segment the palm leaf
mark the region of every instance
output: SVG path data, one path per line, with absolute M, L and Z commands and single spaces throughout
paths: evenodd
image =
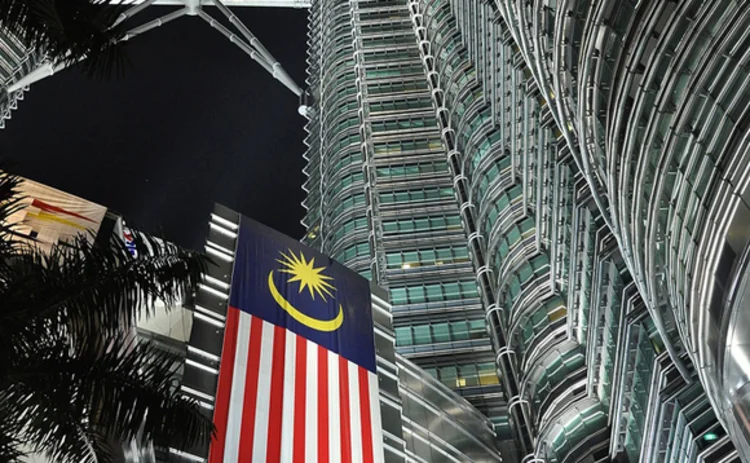
M 14 420 L 0 420 L 0 461 L 4 462 L 19 461 L 24 454 L 20 450 L 22 443 L 18 438 L 19 430 Z M 2 393 L 0 393 L 0 415 L 7 416 L 4 413 Z
M 90 333 L 105 333 L 110 335 L 132 326 L 138 316 L 151 314 L 155 301 L 161 300 L 171 307 L 193 291 L 206 268 L 207 260 L 202 254 L 180 248 L 136 233 L 136 245 L 139 249 L 138 256 L 134 257 L 121 240 L 113 239 L 109 246 L 99 248 L 82 236 L 70 243 L 54 245 L 49 255 L 34 247 L 25 247 L 10 258 L 0 259 L 0 348 L 13 349 L 8 343 L 19 345 L 35 342 L 38 327 L 47 322 L 66 324 L 71 334 L 79 333 L 85 338 Z
M 0 170 L 0 254 L 7 255 L 13 252 L 14 248 L 17 244 L 15 234 L 7 220 L 10 216 L 24 207 L 22 202 L 24 198 L 19 193 L 18 188 L 22 181 L 22 179 L 5 171 Z
M 12 245 L 0 244 L 0 418 L 0 461 L 18 461 L 24 449 L 42 453 L 53 461 L 112 462 L 121 443 L 136 439 L 148 445 L 183 447 L 207 443 L 213 428 L 211 421 L 195 403 L 182 397 L 174 384 L 180 359 L 151 345 L 137 343 L 134 328 L 136 316 L 150 313 L 157 299 L 171 306 L 192 293 L 208 262 L 205 256 L 135 233 L 137 257 L 133 256 L 121 240 L 113 239 L 109 245 L 98 246 L 85 236 L 53 246 L 48 255 L 35 246 L 19 242 Z M 22 205 L 17 195 L 18 178 L 0 171 L 0 234 L 12 241 L 12 232 L 8 227 L 8 216 Z
M 45 372 L 41 369 L 49 369 L 49 365 L 61 361 L 60 366 L 64 365 L 64 360 L 71 355 L 66 338 L 51 331 L 49 337 L 41 338 L 39 343 L 26 351 L 26 356 L 7 359 L 3 374 L 0 378 L 0 408 L 4 419 L 15 433 L 16 438 L 25 443 L 35 453 L 43 453 L 53 461 L 66 461 L 70 457 L 79 461 L 93 462 L 97 456 L 88 439 L 82 416 L 85 410 L 85 398 L 77 393 L 72 375 L 52 375 L 50 371 Z
M 86 461 L 106 463 L 113 457 L 110 442 L 122 443 L 138 438 L 143 442 L 166 446 L 185 447 L 200 442 L 207 442 L 214 430 L 211 420 L 194 401 L 184 398 L 175 387 L 176 371 L 180 363 L 179 357 L 161 350 L 154 345 L 140 343 L 121 334 L 112 338 L 89 339 L 89 349 L 82 353 L 66 348 L 67 336 L 58 336 L 56 341 L 37 348 L 34 356 L 14 366 L 12 374 L 5 378 L 13 383 L 1 389 L 12 392 L 7 398 L 14 401 L 20 409 L 37 411 L 26 415 L 18 425 L 23 426 L 23 440 L 35 443 L 36 449 L 55 461 Z
M 43 51 L 55 64 L 63 63 L 67 65 L 78 64 L 91 76 L 106 77 L 122 71 L 127 62 L 123 49 L 124 44 L 119 41 L 125 31 L 122 25 L 112 27 L 127 5 L 112 4 L 106 0 L 2 0 L 0 4 L 0 25 L 12 34 L 18 37 L 26 46 Z

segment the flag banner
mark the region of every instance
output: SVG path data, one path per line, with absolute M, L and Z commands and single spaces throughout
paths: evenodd
M 108 211 L 105 207 L 73 195 L 24 178 L 18 187 L 18 191 L 22 207 L 8 216 L 7 223 L 20 238 L 25 238 L 29 244 L 33 243 L 48 252 L 57 243 L 70 241 L 81 235 L 93 241 Z
M 325 256 L 288 237 L 243 217 L 240 226 L 220 366 L 214 416 L 217 432 L 210 449 L 209 463 L 292 462 L 383 462 L 382 433 L 369 284 L 367 280 Z

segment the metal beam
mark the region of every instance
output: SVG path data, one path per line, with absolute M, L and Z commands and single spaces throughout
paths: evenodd
M 281 65 L 252 33 L 226 5 L 220 0 L 215 0 L 216 7 L 224 14 L 231 24 L 235 26 L 245 38 L 253 49 L 260 53 L 263 57 L 270 65 L 272 69 L 271 74 L 277 79 L 294 92 L 297 96 L 301 95 L 302 91 L 288 75 Z
M 217 30 L 251 57 L 255 61 L 296 95 L 300 96 L 303 92 L 286 73 L 280 66 L 278 62 L 274 61 L 269 62 L 259 52 L 236 35 L 201 9 L 197 11 L 197 15 L 211 26 Z
M 198 16 L 221 33 L 246 53 L 298 97 L 302 95 L 303 91 L 286 72 L 281 65 L 252 33 L 229 9 L 226 5 L 243 6 L 249 6 L 268 1 L 275 2 L 279 0 L 201 0 L 110 0 L 114 3 L 119 3 L 130 7 L 116 20 L 115 25 L 131 18 L 150 6 L 161 4 L 180 5 L 184 7 L 168 13 L 162 16 L 130 29 L 120 40 L 126 41 L 136 36 L 161 26 L 182 16 Z M 44 63 L 16 81 L 5 90 L 9 93 L 13 93 L 54 74 L 65 68 L 65 64 Z M 239 35 L 233 33 L 226 27 L 206 13 L 202 8 L 207 5 L 214 5 L 239 32 Z M 301 0 L 285 0 L 284 3 L 301 4 Z
M 163 16 L 147 22 L 130 30 L 123 36 L 121 40 L 124 41 L 130 40 L 136 36 L 161 26 L 178 18 L 186 15 L 191 11 L 186 7 L 167 14 Z
M 134 16 L 155 2 L 155 0 L 145 0 L 140 3 L 136 5 L 131 7 L 127 10 L 121 13 L 113 25 L 113 27 L 117 26 L 122 22 Z
M 67 64 L 63 63 L 54 64 L 47 62 L 39 66 L 20 78 L 6 89 L 8 93 L 13 93 L 55 74 L 67 68 Z M 189 10 L 188 8 L 182 8 L 155 19 L 132 29 L 123 36 L 122 40 L 126 41 L 134 37 L 187 14 Z

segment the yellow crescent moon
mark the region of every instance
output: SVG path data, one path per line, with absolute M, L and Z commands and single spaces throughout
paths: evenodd
M 268 275 L 268 283 L 269 289 L 273 298 L 281 308 L 289 314 L 296 321 L 314 330 L 328 332 L 334 331 L 340 327 L 343 322 L 344 317 L 342 305 L 339 303 L 339 311 L 336 317 L 330 320 L 320 320 L 309 316 L 301 312 L 294 307 L 280 294 L 273 281 L 273 270 Z

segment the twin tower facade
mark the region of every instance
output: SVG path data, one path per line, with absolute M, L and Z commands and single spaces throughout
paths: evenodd
M 505 461 L 539 462 L 600 461 L 735 461 L 750 458 L 747 429 L 749 370 L 743 336 L 747 254 L 750 232 L 749 74 L 750 6 L 730 1 L 665 1 L 313 0 L 309 13 L 305 210 L 306 242 L 389 290 L 397 351 L 469 401 L 494 423 Z

